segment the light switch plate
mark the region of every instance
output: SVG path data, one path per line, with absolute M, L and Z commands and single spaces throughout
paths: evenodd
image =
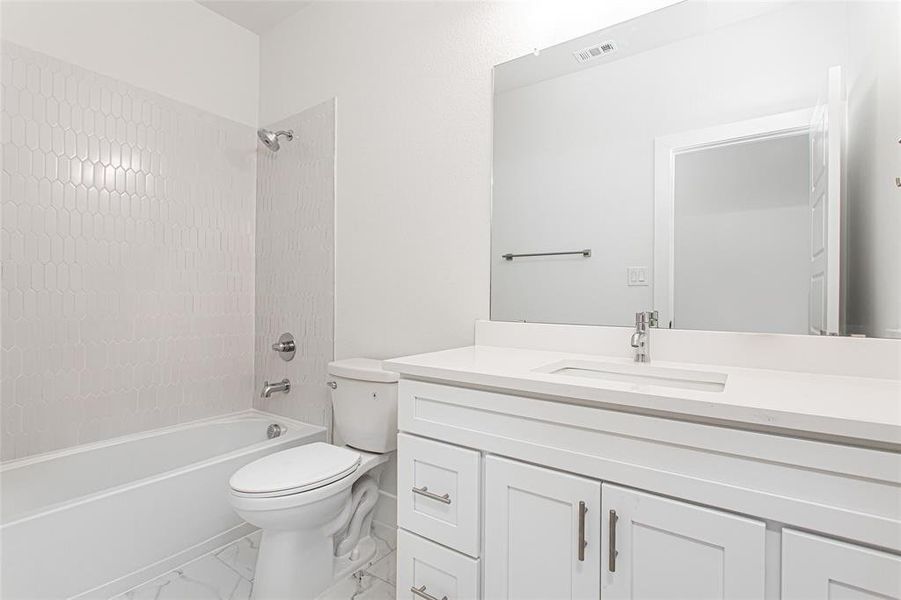
M 627 267 L 627 286 L 648 286 L 649 284 L 648 267 L 644 266 L 635 266 L 631 267 Z

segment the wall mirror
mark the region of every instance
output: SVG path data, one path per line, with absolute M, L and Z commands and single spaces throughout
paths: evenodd
M 802 334 L 901 337 L 901 88 L 900 2 L 709 2 L 689 0 L 495 67 L 494 103 L 491 316 L 494 320 L 631 326 L 636 311 L 657 309 L 660 327 Z

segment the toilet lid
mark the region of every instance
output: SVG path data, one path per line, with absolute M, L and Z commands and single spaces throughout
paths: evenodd
M 230 487 L 236 492 L 258 496 L 279 496 L 293 494 L 318 488 L 343 478 L 356 470 L 362 460 L 360 454 L 349 449 L 320 442 L 316 442 L 277 452 L 252 462 L 235 472 L 230 479 Z

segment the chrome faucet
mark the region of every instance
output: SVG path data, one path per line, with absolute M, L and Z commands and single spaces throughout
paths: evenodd
M 658 323 L 658 311 L 635 312 L 635 331 L 631 337 L 631 347 L 635 349 L 634 362 L 650 362 L 650 327 L 656 327 Z
M 272 394 L 278 392 L 283 393 L 287 393 L 291 390 L 291 385 L 289 380 L 286 378 L 280 382 L 274 383 L 269 383 L 269 381 L 265 381 L 261 395 L 262 398 L 270 398 Z

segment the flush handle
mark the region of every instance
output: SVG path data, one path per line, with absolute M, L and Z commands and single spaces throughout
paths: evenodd
M 413 487 L 412 492 L 430 499 L 446 504 L 451 504 L 451 500 L 448 493 L 441 495 L 428 491 L 427 485 L 420 488 Z

